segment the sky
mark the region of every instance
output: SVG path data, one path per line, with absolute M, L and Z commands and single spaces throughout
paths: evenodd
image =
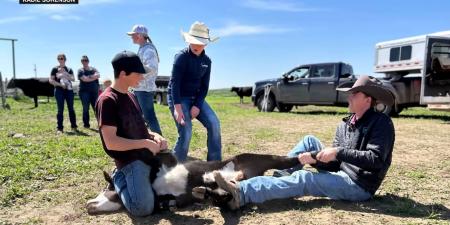
M 160 53 L 159 75 L 171 75 L 174 54 L 187 46 L 180 34 L 180 30 L 188 31 L 191 24 L 196 21 L 204 22 L 208 26 L 213 37 L 221 37 L 218 41 L 207 46 L 206 52 L 212 60 L 210 89 L 227 88 L 233 86 L 251 86 L 258 80 L 276 78 L 298 65 L 312 63 L 343 61 L 352 65 L 356 74 L 376 75 L 373 70 L 375 44 L 384 41 L 447 30 L 450 30 L 450 0 L 409 1 L 389 0 L 366 1 L 356 0 L 146 0 L 80 0 L 78 5 L 30 5 L 18 4 L 19 0 L 0 0 L 0 38 L 13 38 L 18 40 L 15 44 L 16 78 L 35 77 L 35 65 L 37 77 L 48 77 L 52 67 L 57 65 L 56 57 L 58 53 L 65 53 L 67 57 L 67 65 L 75 70 L 81 67 L 80 59 L 82 55 L 89 55 L 90 65 L 96 67 L 101 75 L 100 80 L 113 79 L 111 60 L 115 54 L 123 50 L 130 50 L 136 52 L 138 48 L 126 34 L 134 24 L 144 24 L 149 30 L 149 34 Z M 11 41 L 0 41 L 0 71 L 4 77 L 11 78 L 13 74 Z

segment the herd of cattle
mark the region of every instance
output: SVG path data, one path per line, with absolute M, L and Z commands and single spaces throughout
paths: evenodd
M 48 78 L 28 78 L 26 79 L 11 79 L 7 86 L 8 89 L 17 88 L 21 89 L 24 94 L 29 97 L 34 99 L 35 107 L 38 107 L 38 96 L 54 97 L 54 86 L 50 84 Z M 251 96 L 252 92 L 252 87 L 232 87 L 231 89 L 232 93 L 234 91 L 240 98 L 240 103 L 243 103 L 243 96 Z

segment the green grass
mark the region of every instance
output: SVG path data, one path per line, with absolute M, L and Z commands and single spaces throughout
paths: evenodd
M 66 201 L 73 202 L 82 209 L 86 199 L 93 197 L 98 190 L 91 190 L 94 182 L 103 185 L 101 170 L 110 170 L 113 164 L 110 158 L 104 153 L 98 133 L 94 130 L 81 128 L 79 133 L 66 132 L 62 135 L 56 135 L 56 105 L 53 98 L 49 103 L 41 102 L 38 108 L 32 108 L 32 101 L 26 97 L 16 101 L 8 97 L 7 101 L 12 110 L 0 109 L 0 208 L 6 210 L 11 207 L 32 202 L 39 204 L 53 204 Z M 448 129 L 450 112 L 431 112 L 424 108 L 411 108 L 401 113 L 399 118 L 393 118 L 397 131 L 396 143 L 405 143 L 408 147 L 397 144 L 394 154 L 415 154 L 408 163 L 394 162 L 382 187 L 381 194 L 372 202 L 362 205 L 373 211 L 400 217 L 409 217 L 436 220 L 449 217 L 447 209 L 443 208 L 442 203 L 448 200 L 449 179 L 435 173 L 445 174 L 450 169 L 449 156 L 439 144 L 449 140 Z M 322 106 L 305 106 L 296 108 L 290 113 L 260 113 L 251 103 L 250 98 L 246 97 L 243 104 L 239 104 L 239 98 L 227 89 L 210 91 L 207 100 L 217 114 L 221 122 L 223 153 L 225 157 L 244 152 L 259 152 L 271 154 L 284 154 L 305 134 L 314 134 L 327 144 L 331 144 L 337 123 L 347 112 L 346 107 Z M 169 146 L 173 147 L 177 137 L 175 125 L 167 106 L 156 105 L 157 116 L 164 135 L 168 140 Z M 206 131 L 199 122 L 195 121 L 189 155 L 201 159 L 206 159 Z M 80 102 L 77 98 L 75 105 L 78 126 L 82 127 Z M 420 203 L 412 198 L 425 198 L 429 195 L 435 200 L 432 204 Z M 445 154 L 442 158 L 422 158 L 434 156 L 428 152 L 421 153 L 429 149 Z M 28 219 L 29 224 L 46 223 L 37 217 Z M 421 142 L 422 138 L 441 138 L 435 143 Z M 333 202 L 320 203 L 317 208 L 324 207 L 333 208 Z M 66 107 L 64 126 L 70 127 Z M 91 125 L 97 124 L 91 110 Z M 300 208 L 308 208 L 309 202 L 303 202 Z M 15 138 L 14 134 L 23 134 L 24 137 Z M 444 185 L 437 189 L 433 184 Z M 70 190 L 76 186 L 78 191 Z M 0 220 L 0 224 L 9 224 Z M 432 129 L 437 125 L 440 129 Z M 347 215 L 336 213 L 342 217 Z M 397 155 L 397 159 L 403 159 Z

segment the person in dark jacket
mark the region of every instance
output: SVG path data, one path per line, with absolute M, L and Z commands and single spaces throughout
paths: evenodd
M 233 199 L 228 202 L 230 209 L 236 209 L 248 203 L 259 203 L 273 199 L 307 196 L 326 197 L 337 200 L 362 201 L 370 199 L 376 192 L 390 167 L 395 136 L 394 127 L 390 117 L 374 110 L 375 103 L 379 101 L 387 105 L 392 105 L 394 101 L 393 96 L 390 91 L 383 87 L 380 81 L 368 76 L 361 76 L 353 85 L 348 83 L 340 85 L 336 90 L 350 93 L 348 99 L 350 115 L 339 124 L 332 147 L 324 148 L 320 141 L 312 136 L 306 136 L 288 155 L 292 157 L 297 157 L 302 165 L 308 164 L 318 169 L 318 173 L 296 168 L 284 172 L 292 172 L 292 174 L 277 177 L 261 176 L 239 182 L 227 180 L 215 170 L 214 176 L 216 181 L 219 186 L 233 195 Z
M 82 103 L 83 112 L 82 116 L 84 128 L 90 128 L 90 120 L 89 109 L 90 105 L 95 111 L 95 104 L 97 100 L 99 93 L 99 83 L 98 78 L 99 80 L 100 75 L 97 69 L 93 67 L 89 66 L 89 58 L 84 54 L 81 59 L 82 67 L 78 71 L 78 79 L 80 80 L 79 89 L 79 93 L 80 99 Z
M 59 63 L 59 65 L 52 68 L 49 80 L 49 83 L 55 86 L 55 90 L 54 95 L 56 100 L 57 106 L 57 134 L 62 134 L 64 126 L 63 127 L 64 102 L 67 102 L 67 106 L 69 114 L 69 118 L 72 130 L 77 132 L 76 116 L 74 108 L 74 93 L 73 91 L 72 82 L 75 81 L 74 75 L 72 69 L 66 66 L 66 61 L 67 59 L 65 54 L 61 53 L 57 55 L 57 59 Z
M 205 100 L 209 87 L 211 68 L 211 60 L 206 54 L 204 50 L 209 43 L 214 41 L 218 38 L 210 38 L 209 30 L 205 24 L 200 22 L 194 22 L 191 27 L 189 32 L 182 32 L 183 38 L 190 45 L 177 54 L 174 61 L 171 78 L 169 83 L 168 92 L 168 104 L 178 130 L 178 138 L 174 148 L 174 153 L 178 160 L 182 162 L 187 159 L 190 141 L 192 136 L 192 120 L 197 118 L 207 130 L 207 144 L 208 150 L 207 161 L 217 160 L 221 160 L 221 142 L 220 123 L 218 118 L 214 111 Z

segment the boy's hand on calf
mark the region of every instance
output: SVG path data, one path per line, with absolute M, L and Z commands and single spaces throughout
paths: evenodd
M 152 140 L 146 139 L 145 138 L 146 148 L 148 149 L 155 155 L 160 152 L 161 148 L 159 144 L 156 142 Z
M 164 150 L 168 148 L 168 144 L 166 139 L 158 134 L 156 133 L 154 137 L 154 141 L 158 144 L 159 144 L 161 150 Z

